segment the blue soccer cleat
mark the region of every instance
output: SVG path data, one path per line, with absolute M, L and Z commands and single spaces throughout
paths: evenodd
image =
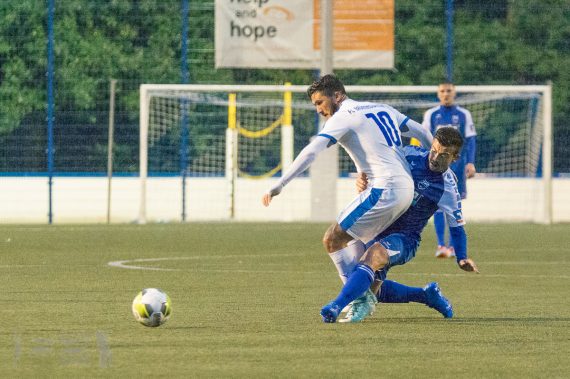
M 441 294 L 441 290 L 436 282 L 432 282 L 424 287 L 424 291 L 426 295 L 426 304 L 427 306 L 436 310 L 442 314 L 444 318 L 453 318 L 453 309 L 450 301 Z
M 322 308 L 320 313 L 323 319 L 323 322 L 328 323 L 335 323 L 341 311 L 340 307 L 339 307 L 334 301 L 329 303 Z

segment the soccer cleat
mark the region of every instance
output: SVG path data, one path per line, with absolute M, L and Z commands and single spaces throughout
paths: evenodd
M 424 291 L 426 295 L 426 304 L 427 306 L 436 310 L 442 314 L 444 318 L 453 318 L 453 309 L 450 301 L 441 294 L 441 290 L 436 282 L 432 282 L 424 287 Z
M 323 322 L 328 323 L 335 323 L 339 315 L 341 310 L 339 306 L 338 306 L 334 301 L 329 303 L 322 308 L 320 313 L 323 319 Z
M 456 256 L 455 252 L 454 247 L 450 246 L 448 249 L 448 252 L 447 257 L 450 258 L 455 258 Z
M 349 312 L 352 308 L 352 302 L 350 303 L 344 307 L 341 311 L 341 313 L 345 313 L 345 314 Z
M 447 258 L 449 253 L 449 249 L 446 246 L 438 245 L 437 249 L 435 253 L 435 257 L 438 258 Z
M 344 308 L 343 309 L 343 313 L 346 309 L 347 311 L 344 317 L 338 320 L 338 322 L 343 323 L 350 322 L 350 321 L 354 315 L 354 311 L 355 309 L 354 305 L 354 301 L 350 303 Z
M 354 300 L 351 312 L 347 313 L 346 317 L 338 321 L 346 324 L 348 322 L 353 323 L 360 322 L 366 318 L 374 313 L 377 300 L 375 295 L 368 289 L 364 295 Z

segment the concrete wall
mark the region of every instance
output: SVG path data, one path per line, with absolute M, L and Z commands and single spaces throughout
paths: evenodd
M 476 178 L 468 182 L 469 197 L 463 204 L 465 218 L 469 221 L 529 221 L 540 219 L 542 188 L 539 180 L 508 178 Z M 239 180 L 237 184 L 237 197 L 234 211 L 236 220 L 253 221 L 283 221 L 310 220 L 310 190 L 308 178 L 297 178 L 287 186 L 283 193 L 275 199 L 268 209 L 261 205 L 261 196 L 274 180 Z M 55 177 L 53 187 L 53 223 L 106 223 L 107 211 L 107 179 L 99 177 Z M 48 223 L 48 185 L 46 177 L 0 177 L 0 223 Z M 192 178 L 187 180 L 187 221 L 226 220 L 229 213 L 229 200 L 226 189 L 227 184 L 224 178 Z M 147 190 L 148 196 L 147 215 L 149 221 L 168 222 L 181 220 L 181 178 L 149 178 Z M 111 204 L 111 222 L 136 222 L 139 213 L 140 185 L 138 178 L 121 178 L 113 178 Z M 553 179 L 553 221 L 558 222 L 570 222 L 570 178 Z M 337 212 L 355 196 L 354 179 L 340 178 L 338 184 Z

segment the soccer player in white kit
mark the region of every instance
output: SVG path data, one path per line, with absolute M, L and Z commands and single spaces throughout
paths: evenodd
M 269 205 L 273 197 L 278 195 L 289 182 L 308 168 L 320 152 L 338 142 L 347 152 L 353 161 L 359 173 L 365 173 L 371 184 L 367 190 L 359 194 L 339 215 L 336 222 L 328 228 L 323 238 L 323 243 L 338 271 L 341 279 L 344 283 L 364 253 L 366 244 L 387 228 L 408 209 L 414 197 L 414 185 L 408 164 L 402 150 L 402 136 L 416 138 L 426 147 L 431 146 L 432 135 L 419 124 L 388 105 L 365 102 L 358 102 L 348 98 L 342 82 L 333 75 L 325 75 L 311 85 L 307 91 L 309 97 L 317 112 L 327 120 L 320 132 L 298 155 L 287 172 L 283 174 L 279 181 L 263 196 L 262 201 L 265 206 Z M 367 250 L 380 249 L 384 251 L 379 244 L 375 243 Z

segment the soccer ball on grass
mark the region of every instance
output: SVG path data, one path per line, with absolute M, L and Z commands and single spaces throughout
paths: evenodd
M 139 323 L 149 327 L 157 327 L 166 322 L 169 318 L 172 310 L 171 301 L 168 295 L 160 289 L 154 288 L 146 288 L 137 294 L 132 303 L 132 311 L 135 318 Z

